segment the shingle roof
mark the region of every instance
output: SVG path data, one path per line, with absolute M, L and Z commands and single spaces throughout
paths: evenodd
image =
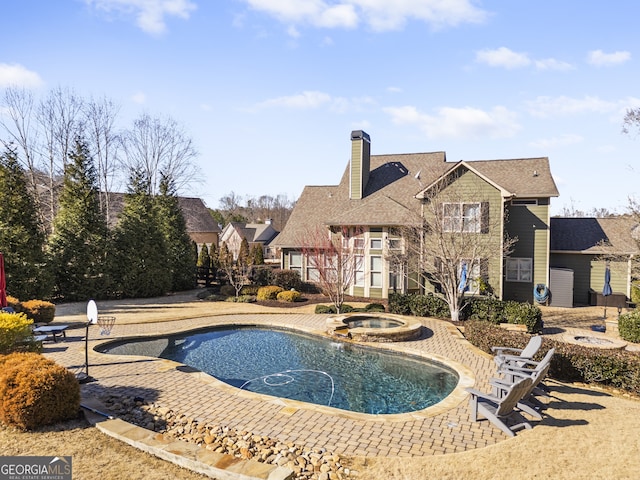
M 231 222 L 228 228 L 233 228 L 241 238 L 246 238 L 248 243 L 261 243 L 266 245 L 279 234 L 278 233 L 271 224 L 255 223 Z
M 210 232 L 219 233 L 221 229 L 210 213 L 201 198 L 185 197 L 178 197 L 178 201 L 186 223 L 188 233 L 205 232 Z M 109 195 L 110 216 L 109 223 L 110 229 L 116 224 L 119 216 L 124 208 L 124 203 L 125 193 L 111 192 Z
M 631 254 L 639 252 L 637 243 L 633 236 L 633 231 L 639 225 L 631 216 L 619 216 L 617 217 L 598 218 L 564 217 L 552 217 L 550 224 L 551 237 L 550 242 L 550 252 L 578 252 L 588 254 L 601 254 L 606 253 Z
M 461 162 L 447 162 L 445 152 L 428 153 L 377 155 L 370 156 L 370 175 L 362 199 L 356 200 L 349 199 L 349 163 L 346 168 L 339 184 L 334 186 L 307 186 L 303 191 L 284 229 L 272 243 L 279 247 L 294 247 L 300 245 L 300 237 L 305 231 L 328 225 L 387 225 L 391 226 L 411 223 L 420 217 L 420 201 L 415 196 Z M 557 196 L 558 192 L 550 172 L 548 157 L 528 159 L 462 162 L 467 166 L 505 190 L 519 197 L 546 197 Z

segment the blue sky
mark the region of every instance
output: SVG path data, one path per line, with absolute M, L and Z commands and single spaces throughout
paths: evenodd
M 139 114 L 167 115 L 178 121 L 195 141 L 203 182 L 185 194 L 200 196 L 215 209 L 219 198 L 233 191 L 239 196 L 280 195 L 297 198 L 305 185 L 337 184 L 349 160 L 351 130 L 363 129 L 371 135 L 373 154 L 445 151 L 449 161 L 548 156 L 561 196 L 552 202 L 552 213 L 559 213 L 563 207 L 579 209 L 605 208 L 623 213 L 630 197 L 640 194 L 639 137 L 620 133 L 626 108 L 639 107 L 640 3 L 634 0 L 606 2 L 561 1 L 385 0 L 60 0 L 54 1 L 22 0 L 3 4 L 3 27 L 0 31 L 0 88 L 18 84 L 42 93 L 62 85 L 87 96 L 107 96 L 121 105 L 120 125 L 125 128 Z

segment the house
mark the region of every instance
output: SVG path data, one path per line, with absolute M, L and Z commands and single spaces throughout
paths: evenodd
M 230 252 L 233 254 L 234 260 L 237 260 L 242 240 L 246 238 L 250 249 L 254 248 L 257 245 L 262 248 L 265 263 L 270 263 L 279 262 L 275 250 L 271 244 L 272 240 L 277 236 L 279 232 L 273 228 L 272 222 L 269 220 L 262 224 L 258 223 L 252 223 L 232 222 L 226 225 L 222 231 L 220 239 L 220 244 L 225 243 Z
M 552 295 L 554 290 L 560 295 L 565 293 L 569 298 L 567 306 L 590 305 L 602 304 L 601 293 L 603 289 L 606 264 L 610 267 L 610 285 L 615 296 L 620 296 L 624 302 L 631 298 L 632 263 L 639 252 L 637 231 L 638 223 L 631 215 L 602 218 L 577 218 L 551 217 L 550 263 L 552 272 L 559 269 L 558 276 L 564 275 L 567 280 L 557 285 L 550 284 Z
M 178 202 L 186 223 L 187 232 L 192 240 L 200 247 L 204 243 L 209 247 L 213 244 L 218 245 L 218 241 L 221 229 L 207 208 L 202 199 L 191 197 L 178 197 Z M 111 213 L 109 220 L 109 227 L 113 228 L 117 222 L 118 218 L 124 207 L 124 203 L 125 193 L 109 193 L 109 205 Z
M 317 273 L 302 252 L 305 233 L 320 228 L 336 231 L 350 231 L 353 238 L 344 239 L 360 247 L 364 261 L 355 281 L 347 294 L 371 298 L 387 298 L 391 291 L 415 291 L 418 287 L 409 266 L 399 270 L 390 260 L 392 250 L 404 248 L 404 240 L 397 235 L 401 227 L 425 219 L 427 202 L 433 203 L 433 193 L 458 192 L 461 200 L 442 204 L 443 219 L 448 222 L 465 225 L 465 232 L 498 239 L 493 254 L 481 259 L 474 259 L 470 274 L 487 282 L 499 298 L 532 302 L 534 285 L 549 283 L 550 201 L 558 192 L 550 171 L 548 158 L 447 162 L 445 152 L 379 155 L 371 155 L 371 140 L 366 132 L 358 130 L 351 133 L 351 158 L 338 185 L 305 187 L 286 225 L 272 244 L 281 250 L 281 267 L 298 271 L 304 281 L 312 280 Z M 509 256 L 505 259 L 502 252 L 504 234 L 518 240 Z M 485 232 L 484 221 L 489 218 L 496 220 L 491 232 Z M 437 287 L 426 285 L 427 290 Z

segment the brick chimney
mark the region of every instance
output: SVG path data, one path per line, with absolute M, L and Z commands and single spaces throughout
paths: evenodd
M 351 144 L 350 177 L 350 199 L 362 199 L 369 178 L 370 166 L 370 138 L 368 134 L 362 130 L 355 130 L 351 132 Z

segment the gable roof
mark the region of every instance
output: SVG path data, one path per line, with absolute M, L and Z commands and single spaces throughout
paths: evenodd
M 278 235 L 278 233 L 271 224 L 255 223 L 231 222 L 224 229 L 222 237 L 226 237 L 228 231 L 232 229 L 237 233 L 240 238 L 246 238 L 248 243 L 261 243 L 266 245 Z
M 522 198 L 559 196 L 551 174 L 547 157 L 529 159 L 447 162 L 445 152 L 375 155 L 370 155 L 370 170 L 369 177 L 362 199 L 349 199 L 350 167 L 348 163 L 339 184 L 330 186 L 305 186 L 285 227 L 272 243 L 279 247 L 295 247 L 301 244 L 301 235 L 322 226 L 337 225 L 364 226 L 390 226 L 411 224 L 421 217 L 421 202 L 418 195 L 444 175 L 462 164 L 490 182 L 505 193 Z
M 639 254 L 638 244 L 634 238 L 634 231 L 638 226 L 638 222 L 629 216 L 617 216 L 619 217 L 595 218 L 571 217 L 551 217 L 550 222 L 550 252 L 555 253 L 567 253 L 600 254 L 610 253 L 623 254 Z
M 188 234 L 208 232 L 209 233 L 219 233 L 221 229 L 208 210 L 202 199 L 191 197 L 178 197 L 178 202 L 184 217 L 186 224 Z M 109 223 L 109 227 L 112 228 L 117 224 L 118 218 L 124 208 L 125 193 L 109 192 L 109 198 L 110 214 Z

